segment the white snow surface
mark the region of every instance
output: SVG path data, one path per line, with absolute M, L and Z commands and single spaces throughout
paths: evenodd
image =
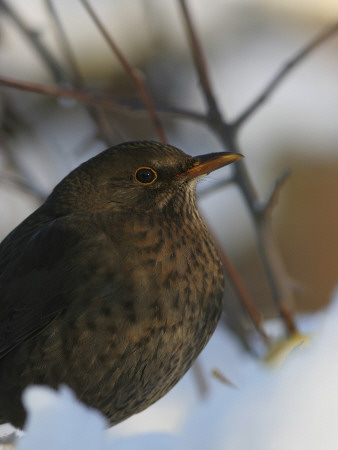
M 294 349 L 281 367 L 273 369 L 254 359 L 242 350 L 235 338 L 228 332 L 219 327 L 199 359 L 209 386 L 208 394 L 201 399 L 192 371 L 188 373 L 169 394 L 147 410 L 106 431 L 106 420 L 100 413 L 81 404 L 67 386 L 61 386 L 57 392 L 45 387 L 29 387 L 24 394 L 24 403 L 29 412 L 24 436 L 17 439 L 18 450 L 62 450 L 66 449 L 131 450 L 271 450 L 329 450 L 338 448 L 338 292 L 328 310 L 309 317 L 298 317 L 298 323 L 302 332 L 313 331 L 312 344 L 308 347 Z M 236 387 L 225 385 L 211 375 L 212 368 L 218 368 Z

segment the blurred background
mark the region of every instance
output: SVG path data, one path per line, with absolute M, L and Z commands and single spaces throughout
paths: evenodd
M 274 181 L 284 168 L 290 168 L 291 175 L 281 192 L 272 217 L 273 231 L 289 274 L 300 286 L 295 297 L 295 311 L 315 310 L 328 303 L 337 281 L 338 245 L 337 221 L 338 167 L 338 85 L 338 36 L 323 44 L 295 69 L 274 94 L 242 127 L 239 140 L 248 170 L 261 199 L 268 195 Z M 61 99 L 0 87 L 0 239 L 4 238 L 9 231 L 39 205 L 57 182 L 79 163 L 107 147 L 125 140 L 159 139 L 146 113 L 123 109 L 91 108 L 73 100 Z M 206 54 L 212 81 L 226 118 L 234 118 L 243 111 L 287 61 L 319 32 L 338 18 L 338 3 L 334 0 L 208 0 L 190 0 L 189 5 Z M 0 0 L 0 76 L 26 81 L 69 87 L 77 85 L 133 102 L 139 95 L 81 3 L 74 0 L 13 0 L 5 2 Z M 204 105 L 177 3 L 151 0 L 98 0 L 91 3 L 100 19 L 129 60 L 142 74 L 155 102 L 204 112 Z M 200 205 L 215 233 L 244 279 L 257 306 L 265 317 L 275 315 L 263 270 L 257 252 L 251 219 L 236 186 L 230 186 L 202 198 Z M 191 154 L 221 151 L 223 147 L 203 123 L 172 115 L 161 115 L 170 143 Z M 201 189 L 227 174 L 225 169 L 203 181 Z M 38 52 L 32 42 L 41 43 Z M 67 51 L 72 53 L 71 60 L 67 59 Z M 77 77 L 71 66 L 76 66 Z M 42 47 L 48 52 L 42 55 Z
M 274 94 L 243 126 L 239 135 L 240 149 L 255 187 L 262 200 L 268 195 L 275 180 L 286 167 L 292 174 L 283 186 L 272 214 L 273 232 L 288 272 L 298 285 L 294 308 L 298 312 L 319 310 L 329 302 L 338 278 L 338 207 L 338 35 L 321 46 L 291 72 Z M 158 139 L 153 126 L 145 112 L 120 108 L 89 107 L 70 99 L 59 99 L 0 86 L 0 239 L 39 205 L 58 181 L 81 162 L 109 146 L 125 140 Z M 321 31 L 338 19 L 338 1 L 332 0 L 189 0 L 188 4 L 206 55 L 211 77 L 218 99 L 227 119 L 236 118 L 255 98 L 286 62 Z M 66 87 L 78 86 L 123 99 L 130 105 L 140 97 L 79 0 L 0 0 L 0 77 Z M 155 102 L 203 112 L 205 108 L 177 1 L 159 2 L 155 0 L 96 0 L 92 5 L 100 19 L 131 63 L 142 75 Z M 237 187 L 232 185 L 201 198 L 200 206 L 211 227 L 243 278 L 258 308 L 265 318 L 276 316 L 258 253 L 251 219 Z M 183 397 L 196 395 L 196 389 L 180 383 L 169 395 L 147 411 L 114 428 L 116 434 L 131 429 L 142 432 L 148 429 L 170 429 L 168 424 L 179 423 L 186 408 Z M 162 114 L 161 118 L 170 143 L 193 155 L 224 150 L 209 128 L 202 123 L 175 115 Z M 216 361 L 236 384 L 247 369 L 236 363 L 238 341 L 217 335 L 210 344 L 214 352 L 202 353 L 212 368 Z M 226 167 L 201 182 L 200 191 L 228 174 Z

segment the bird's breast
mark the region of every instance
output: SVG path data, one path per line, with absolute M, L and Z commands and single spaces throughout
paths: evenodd
M 123 259 L 123 268 L 134 296 L 133 309 L 137 323 L 141 324 L 149 321 L 153 324 L 161 324 L 167 333 L 196 342 L 197 349 L 203 346 L 214 329 L 222 308 L 223 290 L 223 271 L 218 255 L 206 229 L 199 216 L 195 216 L 189 221 L 163 220 L 137 226 L 133 229 L 134 237 L 132 249 Z

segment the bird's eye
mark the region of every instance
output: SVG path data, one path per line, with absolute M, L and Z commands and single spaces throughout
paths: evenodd
M 146 167 L 141 167 L 136 170 L 135 174 L 135 178 L 139 183 L 144 184 L 152 184 L 157 178 L 157 174 L 152 168 Z

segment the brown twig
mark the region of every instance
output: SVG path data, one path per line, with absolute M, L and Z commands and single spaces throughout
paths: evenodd
M 87 0 L 80 0 L 92 19 L 95 23 L 111 49 L 122 65 L 125 71 L 132 81 L 143 102 L 160 140 L 164 143 L 167 143 L 167 140 L 162 123 L 158 115 L 150 94 L 146 85 L 139 73 L 132 65 L 117 45 L 102 23 L 93 9 L 90 5 Z
M 114 99 L 110 96 L 97 92 L 87 90 L 70 88 L 66 88 L 37 83 L 16 80 L 9 78 L 0 76 L 0 85 L 30 92 L 47 95 L 59 98 L 69 98 L 81 102 L 89 104 L 99 104 L 108 108 L 119 111 L 124 109 L 127 111 L 132 111 L 131 107 L 124 103 Z
M 222 261 L 225 270 L 241 302 L 244 307 L 255 328 L 261 336 L 265 344 L 269 346 L 269 340 L 262 326 L 263 324 L 263 320 L 261 315 L 255 305 L 243 281 L 234 266 L 231 262 L 223 248 L 213 232 L 213 239 L 215 243 L 218 253 Z M 210 231 L 212 229 L 209 224 L 207 224 Z M 204 221 L 207 222 L 205 218 L 204 217 Z
M 68 98 L 83 103 L 97 105 L 120 112 L 142 114 L 146 113 L 144 105 L 140 101 L 120 98 L 100 92 L 94 91 L 89 89 L 67 88 L 19 80 L 6 77 L 0 76 L 0 84 L 7 87 L 59 98 Z M 156 106 L 157 111 L 165 116 L 193 120 L 206 125 L 207 121 L 205 114 L 185 108 L 181 108 L 168 105 L 159 102 Z
M 240 114 L 238 118 L 234 120 L 232 124 L 235 128 L 239 128 L 271 95 L 291 71 L 303 60 L 318 47 L 329 39 L 337 34 L 338 30 L 338 21 L 318 35 L 287 61 L 263 90 L 252 103 L 252 104 L 247 107 L 244 112 Z
M 54 25 L 57 40 L 70 70 L 71 74 L 71 85 L 79 89 L 85 89 L 85 84 L 75 57 L 73 53 L 64 28 L 52 0 L 45 0 L 45 4 L 50 17 Z M 96 104 L 86 106 L 89 114 L 95 123 L 97 128 L 97 137 L 99 138 L 108 145 L 112 145 L 114 142 L 113 136 L 119 133 L 113 131 L 112 121 L 108 121 L 104 111 Z
M 208 109 L 206 119 L 209 125 L 220 137 L 225 146 L 229 148 L 231 147 L 234 136 L 235 128 L 233 128 L 232 124 L 226 122 L 216 100 L 212 87 L 204 54 L 188 8 L 185 0 L 178 0 L 181 7 L 182 14 L 185 24 L 192 54 L 197 72 L 200 80 L 201 91 L 204 96 Z
M 282 302 L 280 305 L 280 310 L 284 320 L 287 324 L 287 327 L 290 332 L 290 335 L 297 333 L 297 330 L 292 314 L 290 314 L 290 309 Z
M 256 205 L 257 214 L 263 214 L 268 215 L 274 205 L 281 190 L 287 180 L 291 174 L 291 172 L 289 169 L 285 169 L 277 178 L 273 184 L 271 188 L 270 192 L 265 201 L 261 201 L 260 203 Z
M 224 384 L 225 384 L 233 388 L 237 388 L 237 386 L 222 373 L 217 369 L 216 368 L 212 370 L 212 375 Z
M 200 41 L 193 25 L 189 11 L 186 4 L 186 0 L 179 0 L 183 16 L 185 23 L 195 65 L 196 66 L 200 81 L 202 90 L 209 110 L 208 112 L 208 116 L 220 118 L 220 114 L 217 102 L 214 96 L 211 84 L 206 62 Z
M 218 251 L 225 269 L 237 293 L 238 297 L 241 301 L 244 307 L 256 329 L 262 337 L 266 345 L 269 345 L 269 340 L 263 328 L 263 319 L 261 315 L 255 305 L 244 283 L 239 274 L 224 251 L 223 249 L 221 252 L 218 246 Z

